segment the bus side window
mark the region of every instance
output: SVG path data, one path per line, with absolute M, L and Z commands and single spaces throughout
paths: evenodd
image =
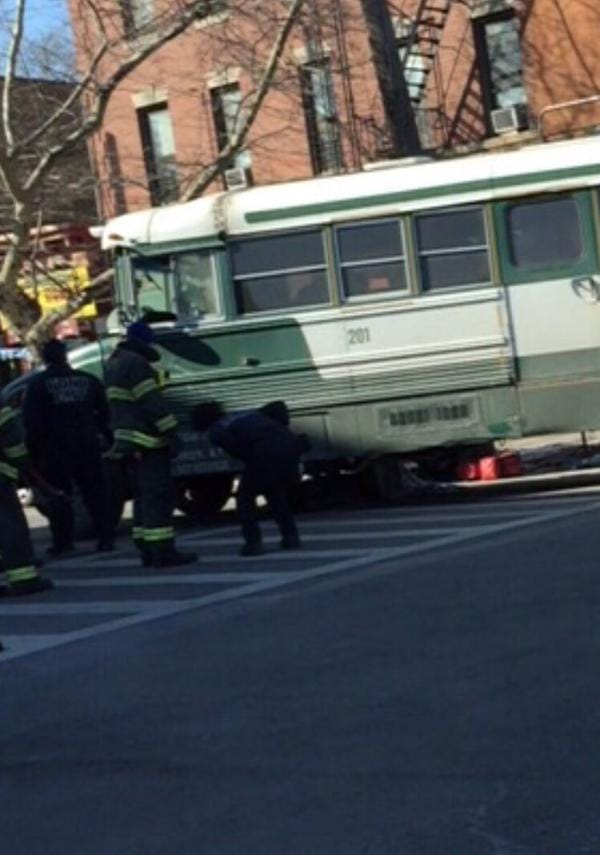
M 341 275 L 344 300 L 356 297 L 374 296 L 407 290 L 407 281 L 404 242 L 400 223 L 396 220 L 382 220 L 337 227 L 336 232 L 337 259 Z
M 415 217 L 415 235 L 422 286 L 425 291 L 443 288 L 489 283 L 491 278 L 488 246 L 485 227 L 483 207 L 478 206 L 467 207 L 421 214 Z
M 146 258 L 134 257 L 132 261 L 132 268 L 134 287 L 138 309 L 141 314 L 150 312 L 171 312 L 171 304 L 169 290 L 169 280 L 170 274 L 168 257 Z
M 509 255 L 512 266 L 519 269 L 547 269 L 579 261 L 584 254 L 585 244 L 579 208 L 576 198 L 565 196 L 552 199 L 541 199 L 509 204 L 506 208 L 506 221 Z
M 307 230 L 237 241 L 231 244 L 231 259 L 234 277 L 237 312 L 242 315 L 260 312 L 290 309 L 297 307 L 321 305 L 330 302 L 323 240 L 320 230 Z
M 175 297 L 178 321 L 196 320 L 216 318 L 220 315 L 218 300 L 215 266 L 213 254 L 209 252 L 192 251 L 179 254 L 174 257 L 175 281 Z

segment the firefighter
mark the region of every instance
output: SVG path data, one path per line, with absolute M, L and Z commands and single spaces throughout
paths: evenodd
M 16 491 L 19 472 L 27 472 L 28 460 L 21 422 L 17 412 L 8 406 L 0 406 L 0 554 L 8 585 L 8 592 L 17 595 L 33 594 L 51 589 L 53 585 L 49 579 L 41 577 L 36 568 L 34 554 L 26 519 Z
M 134 497 L 133 537 L 145 566 L 165 568 L 190 563 L 196 559 L 196 554 L 180 552 L 176 549 L 172 516 L 174 507 L 174 501 L 170 467 L 171 457 L 178 453 L 177 421 L 170 411 L 160 390 L 152 364 L 160 359 L 160 354 L 152 345 L 154 338 L 152 329 L 141 320 L 128 326 L 126 339 L 118 345 L 106 365 L 106 382 L 114 441 L 108 456 L 112 459 L 126 459 Z
M 65 343 L 53 338 L 43 346 L 42 355 L 46 368 L 31 380 L 26 393 L 23 412 L 28 448 L 36 469 L 53 487 L 69 496 L 75 484 L 90 517 L 97 541 L 96 550 L 101 551 L 113 550 L 113 535 L 106 474 L 102 457 L 104 441 L 105 448 L 110 447 L 112 440 L 109 424 L 109 410 L 103 385 L 98 378 L 86 372 L 73 369 L 68 363 Z M 54 557 L 74 549 L 74 518 L 72 502 L 62 502 L 47 508 L 53 543 L 47 552 Z

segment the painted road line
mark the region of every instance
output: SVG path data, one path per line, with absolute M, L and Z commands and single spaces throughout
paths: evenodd
M 331 528 L 329 532 L 322 534 L 316 533 L 305 536 L 301 534 L 303 542 L 307 543 L 318 542 L 330 542 L 334 540 L 354 540 L 361 541 L 368 549 L 368 543 L 364 543 L 370 536 L 375 539 L 400 539 L 404 537 L 419 537 L 428 536 L 437 537 L 452 533 L 458 530 L 469 532 L 480 527 L 474 526 L 458 528 L 454 527 L 422 527 L 407 529 L 396 528 L 392 531 L 378 532 L 374 534 L 368 529 L 349 532 L 336 532 Z M 208 545 L 215 546 L 231 545 L 231 540 L 224 538 L 212 538 L 204 542 Z M 268 535 L 262 539 L 267 544 L 278 542 L 278 535 Z M 355 525 L 355 529 L 360 527 Z
M 273 572 L 250 572 L 225 573 L 179 574 L 164 576 L 147 575 L 143 576 L 120 576 L 112 578 L 103 577 L 67 580 L 62 580 L 57 583 L 57 590 L 64 588 L 89 588 L 100 587 L 104 588 L 133 586 L 142 588 L 146 587 L 172 585 L 199 585 L 213 583 L 245 583 L 264 580 L 273 579 Z M 278 574 L 278 578 L 285 577 L 291 581 L 304 575 L 300 571 Z
M 9 604 L 0 606 L 0 616 L 39 616 L 95 614 L 104 614 L 135 613 L 146 609 L 170 607 L 178 604 L 181 600 L 162 600 L 158 601 L 146 600 L 132 600 L 128 601 L 86 602 L 77 603 L 67 602 L 61 603 L 51 602 Z
M 369 547 L 362 548 L 332 549 L 313 550 L 304 548 L 299 550 L 275 550 L 256 557 L 242 557 L 235 553 L 231 553 L 215 555 L 211 553 L 200 555 L 196 564 L 202 566 L 216 564 L 243 564 L 249 567 L 254 565 L 259 559 L 270 563 L 279 561 L 284 562 L 299 560 L 309 560 L 335 557 L 333 558 L 354 556 L 365 552 Z M 107 568 L 111 570 L 116 569 L 139 568 L 140 572 L 147 573 L 156 572 L 149 568 L 142 568 L 138 558 L 125 556 L 111 561 Z M 100 570 L 96 562 L 80 561 L 75 568 L 72 564 L 68 569 Z M 165 578 L 173 578 L 168 570 L 162 572 L 170 574 Z M 62 569 L 55 565 L 50 568 L 50 575 L 53 568 Z
M 525 519 L 499 523 L 493 526 L 456 531 L 450 535 L 421 543 L 383 549 L 358 557 L 334 562 L 297 574 L 283 574 L 255 580 L 247 584 L 179 602 L 176 606 L 159 607 L 139 614 L 127 616 L 64 634 L 59 637 L 48 637 L 47 643 L 38 649 L 47 649 L 92 638 L 122 629 L 205 607 L 282 588 L 301 580 L 316 579 L 397 559 L 402 559 L 415 554 L 436 550 L 444 546 L 455 546 L 476 539 L 479 535 L 513 530 L 534 524 L 567 518 L 581 513 L 581 508 L 554 511 L 532 516 Z M 33 651 L 20 648 L 12 649 L 7 644 L 7 649 L 0 653 L 0 663 L 24 656 Z M 595 510 L 595 505 L 591 503 L 587 510 Z
M 1 638 L 5 650 L 0 653 L 0 662 L 10 658 L 16 658 L 61 645 L 64 634 L 3 634 Z

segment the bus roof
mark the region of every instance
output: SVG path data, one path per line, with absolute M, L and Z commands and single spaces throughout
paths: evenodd
M 600 134 L 572 140 L 538 144 L 511 151 L 481 153 L 417 163 L 399 160 L 384 168 L 366 170 L 355 173 L 301 180 L 219 193 L 188 202 L 124 215 L 108 222 L 103 231 L 103 248 L 109 248 L 130 243 L 146 245 L 215 237 L 221 233 L 240 235 L 418 210 L 563 189 L 600 185 Z

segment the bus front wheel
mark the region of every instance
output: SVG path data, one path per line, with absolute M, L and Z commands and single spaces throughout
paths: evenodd
M 176 504 L 179 509 L 188 516 L 195 519 L 209 517 L 221 510 L 231 496 L 233 485 L 233 475 L 226 473 L 220 473 L 212 475 L 202 476 L 180 482 L 177 486 L 177 497 Z

